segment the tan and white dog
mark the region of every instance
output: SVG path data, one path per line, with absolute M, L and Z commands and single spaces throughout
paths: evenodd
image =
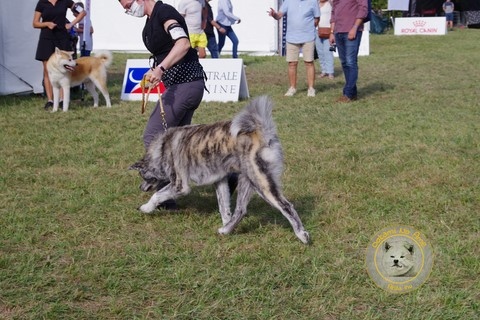
M 293 205 L 284 197 L 281 187 L 281 176 L 283 172 L 283 152 L 272 117 L 272 101 L 264 95 L 254 100 L 231 120 L 218 122 L 211 124 L 191 125 L 170 128 L 164 133 L 156 136 L 142 159 L 129 168 L 139 171 L 143 181 L 140 187 L 142 191 L 156 190 L 150 200 L 139 208 L 143 213 L 151 213 L 164 201 L 186 195 L 190 192 L 190 184 L 203 185 L 214 184 L 223 225 L 217 232 L 229 235 L 247 213 L 247 206 L 254 192 L 258 194 L 269 204 L 280 211 L 290 223 L 296 236 L 305 244 L 309 243 L 310 237 Z M 227 179 L 230 174 L 238 174 L 237 198 L 235 210 L 232 215 L 230 208 L 230 192 Z
M 94 56 L 86 57 L 81 57 L 76 60 L 72 59 L 73 52 L 69 51 L 64 51 L 57 48 L 47 62 L 47 68 L 51 84 L 52 83 L 54 99 L 52 113 L 58 110 L 60 95 L 60 89 L 63 89 L 63 112 L 68 111 L 70 100 L 70 88 L 84 83 L 86 89 L 92 96 L 94 100 L 94 107 L 98 107 L 99 101 L 99 96 L 95 89 L 96 86 L 103 95 L 105 99 L 107 107 L 111 107 L 110 97 L 107 88 L 107 69 L 112 61 L 112 57 L 111 53 L 107 51 L 97 52 Z

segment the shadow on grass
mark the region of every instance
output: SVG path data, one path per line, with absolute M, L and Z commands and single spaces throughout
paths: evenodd
M 393 84 L 386 82 L 381 82 L 377 81 L 360 88 L 359 92 L 362 97 L 367 97 L 375 94 L 375 93 L 392 91 L 396 88 Z

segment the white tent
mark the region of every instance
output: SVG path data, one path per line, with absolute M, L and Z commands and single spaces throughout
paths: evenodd
M 146 17 L 144 18 L 136 18 L 126 15 L 124 9 L 119 5 L 117 0 L 91 0 L 91 22 L 94 29 L 93 38 L 94 50 L 146 51 L 141 36 Z M 239 47 L 239 51 L 244 52 L 276 52 L 278 48 L 278 22 L 272 18 L 268 16 L 267 12 L 270 7 L 277 8 L 278 0 L 232 0 L 234 14 L 241 18 L 241 23 L 233 26 L 240 42 Z M 213 0 L 210 2 L 214 16 L 217 16 L 218 0 Z M 178 9 L 179 0 L 163 0 L 163 2 L 171 5 Z M 228 53 L 231 49 L 231 41 L 227 38 L 224 49 Z
M 0 95 L 29 92 L 39 93 L 43 92 L 42 82 L 43 76 L 43 72 L 42 63 L 35 60 L 35 55 L 39 34 L 39 30 L 32 27 L 34 10 L 37 0 L 18 0 L 16 1 L 0 1 Z

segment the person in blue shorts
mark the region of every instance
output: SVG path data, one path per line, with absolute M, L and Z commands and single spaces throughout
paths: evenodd
M 454 14 L 453 16 L 454 8 L 454 3 L 449 0 L 447 0 L 443 3 L 442 7 L 444 12 L 445 12 L 447 28 L 448 29 L 451 31 L 453 30 L 453 22 Z

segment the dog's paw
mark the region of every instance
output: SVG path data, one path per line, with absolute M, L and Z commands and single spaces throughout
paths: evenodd
M 300 240 L 301 241 L 305 244 L 309 244 L 310 242 L 310 236 L 308 232 L 304 230 L 300 231 L 301 232 L 296 233 L 296 235 Z
M 226 235 L 230 233 L 230 229 L 229 231 L 226 227 L 222 227 L 218 229 L 217 232 L 222 235 Z
M 145 203 L 147 204 L 144 204 L 138 208 L 142 213 L 147 213 L 145 214 L 151 213 L 155 210 L 155 206 L 151 206 L 149 203 Z

